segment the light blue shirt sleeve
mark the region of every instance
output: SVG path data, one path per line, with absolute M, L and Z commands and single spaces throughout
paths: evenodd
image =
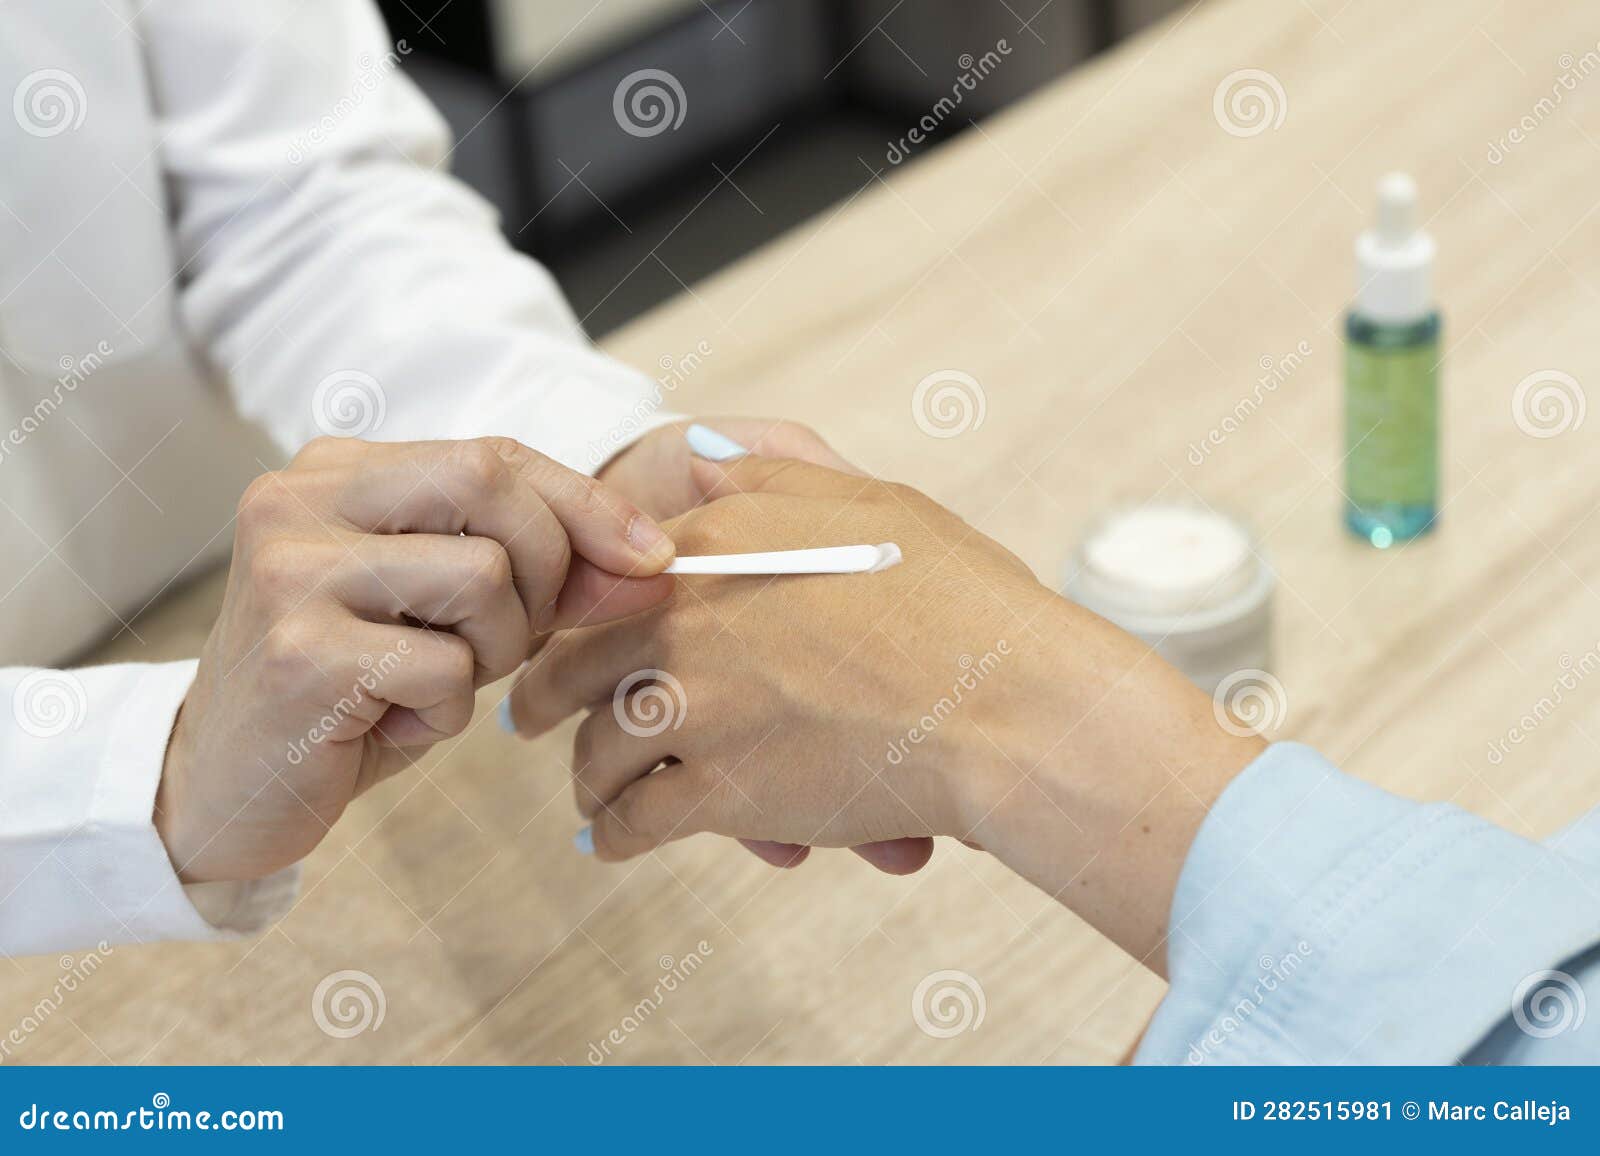
M 1137 1063 L 1303 1064 L 1600 1063 L 1600 1028 L 1587 1017 L 1585 988 L 1600 991 L 1600 810 L 1540 846 L 1451 805 L 1411 803 L 1346 775 L 1311 748 L 1282 742 L 1269 747 L 1224 791 L 1199 831 L 1174 895 L 1168 952 L 1171 986 L 1135 1055 Z

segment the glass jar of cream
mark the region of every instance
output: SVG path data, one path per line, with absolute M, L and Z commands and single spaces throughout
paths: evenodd
M 1270 669 L 1271 603 L 1276 578 L 1248 533 L 1237 521 L 1197 503 L 1154 502 L 1114 510 L 1091 526 L 1068 565 L 1063 592 L 1074 601 L 1143 640 L 1209 694 L 1232 672 Z

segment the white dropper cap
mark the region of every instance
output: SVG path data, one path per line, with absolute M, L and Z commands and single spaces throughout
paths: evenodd
M 1375 226 L 1359 235 L 1356 245 L 1358 279 L 1355 312 L 1373 320 L 1390 323 L 1409 323 L 1420 319 L 1433 311 L 1431 276 L 1436 247 L 1431 237 L 1418 226 L 1416 183 L 1405 173 L 1390 173 L 1380 180 L 1377 191 L 1378 204 Z

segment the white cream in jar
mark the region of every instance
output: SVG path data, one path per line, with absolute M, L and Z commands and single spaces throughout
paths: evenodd
M 1208 693 L 1234 671 L 1270 669 L 1271 602 L 1276 577 L 1241 524 L 1202 505 L 1177 502 L 1154 502 L 1113 511 L 1091 528 L 1069 563 L 1063 591 L 1069 598 L 1143 640 Z

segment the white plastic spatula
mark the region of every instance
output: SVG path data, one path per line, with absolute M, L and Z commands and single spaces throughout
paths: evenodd
M 895 543 L 885 543 L 878 545 L 857 545 L 795 550 L 679 557 L 666 569 L 666 573 L 685 575 L 768 575 L 865 573 L 879 571 L 898 564 L 903 556 Z

